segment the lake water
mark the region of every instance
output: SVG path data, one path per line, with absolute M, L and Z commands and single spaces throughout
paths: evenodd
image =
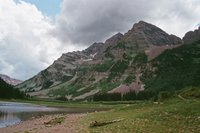
M 98 109 L 74 108 L 58 108 L 48 107 L 36 105 L 31 104 L 27 103 L 23 103 L 7 102 L 0 102 L 0 128 L 6 127 L 7 126 L 16 124 L 22 121 L 24 121 L 33 118 L 40 117 L 43 115 L 53 114 L 64 113 L 82 113 L 98 111 L 102 110 L 103 109 Z

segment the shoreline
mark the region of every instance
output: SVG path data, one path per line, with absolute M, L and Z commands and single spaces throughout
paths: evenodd
M 8 126 L 9 127 L 0 128 L 0 132 L 5 133 L 43 133 L 56 133 L 54 132 L 61 133 L 79 133 L 82 128 L 83 128 L 82 125 L 79 124 L 79 120 L 87 115 L 86 113 L 81 113 L 83 114 L 61 114 L 49 115 L 45 115 L 39 118 L 35 118 L 25 121 L 23 121 L 14 125 Z M 53 120 L 57 118 L 62 118 L 63 120 L 63 121 L 59 123 L 45 124 Z

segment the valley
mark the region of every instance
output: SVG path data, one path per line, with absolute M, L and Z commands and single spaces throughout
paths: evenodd
M 108 39 L 103 43 L 101 42 L 95 43 L 84 50 L 65 53 L 51 65 L 31 78 L 21 83 L 14 86 L 0 79 L 1 91 L 0 95 L 1 101 L 17 102 L 56 108 L 71 109 L 75 110 L 71 115 L 69 112 L 53 114 L 45 114 L 37 118 L 29 119 L 11 126 L 0 128 L 0 132 L 31 133 L 37 132 L 41 133 L 52 132 L 66 132 L 75 133 L 79 132 L 92 133 L 100 132 L 107 133 L 124 133 L 137 132 L 166 133 L 164 132 L 196 133 L 200 132 L 200 49 L 200 29 L 186 33 L 183 39 L 167 33 L 156 26 L 140 20 L 139 22 L 134 24 L 131 30 L 124 34 L 118 33 Z M 82 109 L 86 109 L 86 111 L 78 112 Z

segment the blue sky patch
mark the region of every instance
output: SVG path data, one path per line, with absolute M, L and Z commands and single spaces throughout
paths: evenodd
M 55 17 L 60 11 L 61 9 L 60 4 L 61 4 L 63 0 L 21 0 L 32 4 L 33 4 L 44 14 L 51 17 Z M 20 0 L 15 0 L 18 1 Z

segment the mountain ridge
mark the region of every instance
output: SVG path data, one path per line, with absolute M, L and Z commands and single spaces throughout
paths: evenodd
M 19 84 L 23 82 L 23 81 L 9 77 L 9 76 L 2 74 L 0 74 L 0 78 L 2 79 L 7 83 L 11 85 L 15 85 L 14 86 Z
M 30 79 L 17 86 L 17 87 L 33 96 L 49 98 L 51 97 L 53 98 L 61 96 L 67 97 L 75 100 L 84 99 L 98 93 L 106 92 L 110 92 L 117 87 L 124 84 L 130 84 L 134 91 L 139 91 L 144 90 L 144 85 L 140 79 L 142 72 L 138 66 L 138 62 L 134 62 L 133 59 L 140 58 L 145 60 L 146 62 L 155 58 L 167 49 L 172 49 L 182 44 L 182 40 L 176 36 L 167 34 L 166 32 L 155 26 L 143 21 L 141 21 L 133 25 L 133 28 L 124 34 L 118 33 L 108 39 L 103 43 L 95 43 L 90 46 L 86 49 L 82 51 L 71 52 L 64 54 L 50 66 L 46 69 L 42 71 L 37 75 Z
M 200 40 L 200 26 L 199 28 L 193 31 L 191 31 L 187 32 L 183 38 L 183 42 L 186 44 L 190 44 L 199 40 Z

